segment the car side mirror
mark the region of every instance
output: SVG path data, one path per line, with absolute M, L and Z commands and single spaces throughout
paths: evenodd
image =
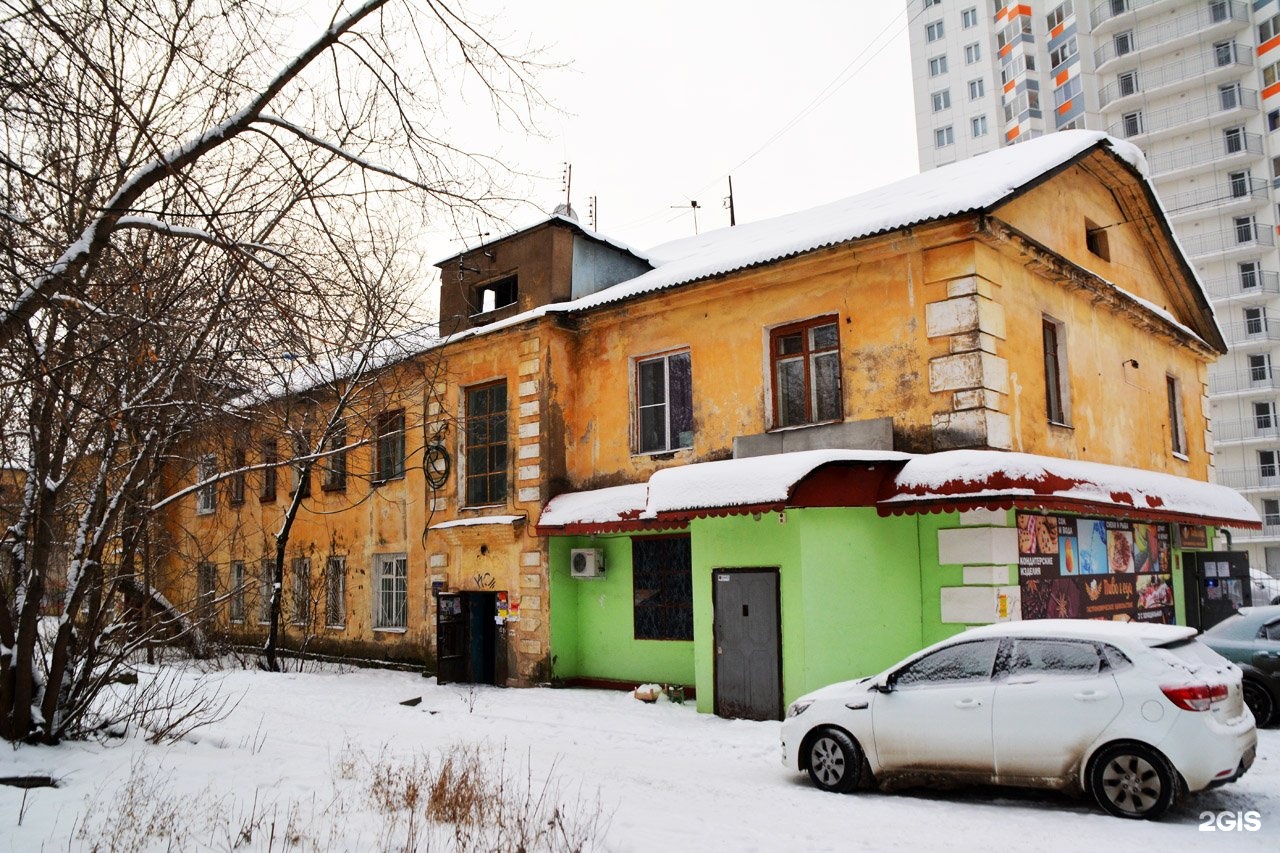
M 893 692 L 892 679 L 887 679 L 883 681 L 875 681 L 870 685 L 870 689 L 875 692 L 887 694 Z

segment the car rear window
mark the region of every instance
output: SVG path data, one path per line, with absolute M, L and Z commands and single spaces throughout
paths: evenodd
M 1208 646 L 1194 638 L 1187 638 L 1153 647 L 1152 652 L 1171 665 L 1194 674 L 1207 670 L 1216 670 L 1230 666 L 1228 661 Z

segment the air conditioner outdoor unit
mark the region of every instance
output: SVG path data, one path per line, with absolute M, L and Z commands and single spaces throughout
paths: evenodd
M 571 575 L 575 578 L 597 578 L 603 576 L 605 569 L 603 551 L 599 549 L 571 549 Z

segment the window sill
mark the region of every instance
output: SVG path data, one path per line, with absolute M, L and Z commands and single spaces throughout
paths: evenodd
M 498 503 L 474 505 L 464 505 L 459 507 L 459 511 L 482 511 L 505 508 L 509 505 L 505 501 Z
M 1068 423 L 1058 422 L 1050 420 L 1048 422 L 1048 426 L 1060 429 L 1074 431 L 1074 426 Z
M 372 629 L 374 633 L 401 634 L 407 634 L 407 627 L 376 627 Z
M 200 509 L 199 507 L 196 511 L 196 515 L 200 517 L 213 516 L 216 512 L 216 508 Z
M 842 416 L 841 418 L 783 426 L 773 426 L 767 429 L 765 433 L 779 433 L 829 425 L 839 424 L 844 422 Z
M 1187 454 L 1177 451 L 1172 451 L 1172 456 L 1184 462 L 1189 462 L 1189 457 Z
M 403 473 L 396 476 L 380 479 L 373 480 L 371 484 L 374 489 L 391 483 L 403 481 L 405 479 L 405 475 Z
M 345 630 L 345 624 L 329 624 L 324 627 L 328 630 L 333 630 L 338 631 Z
M 345 492 L 348 486 L 344 483 L 339 485 L 322 485 L 322 492 L 328 493 L 337 492 Z
M 259 496 L 259 502 L 264 504 L 271 503 L 275 503 L 277 500 L 277 494 L 264 494 Z
M 677 454 L 686 453 L 692 453 L 692 446 L 660 450 L 647 451 L 639 450 L 632 451 L 632 457 L 645 457 L 659 459 L 668 459 L 675 458 Z

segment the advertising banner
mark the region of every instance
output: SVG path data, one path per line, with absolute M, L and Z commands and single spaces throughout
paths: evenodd
M 1170 538 L 1167 525 L 1135 523 L 1131 521 L 1017 513 L 1020 587 L 1023 618 L 1079 618 L 1174 623 Z

